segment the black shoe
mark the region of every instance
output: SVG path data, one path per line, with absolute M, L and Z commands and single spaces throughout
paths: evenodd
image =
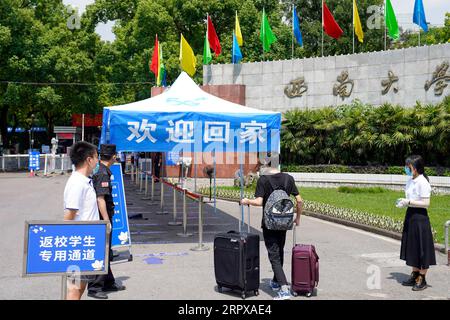
M 98 299 L 108 299 L 108 297 L 104 292 L 100 291 L 93 291 L 89 292 L 89 290 L 87 295 L 90 297 Z
M 412 289 L 414 291 L 421 291 L 427 288 L 427 284 L 425 279 L 425 275 L 421 275 L 421 273 L 417 278 L 415 283 Z
M 405 286 L 411 286 L 411 287 L 415 285 L 416 284 L 416 280 L 420 273 L 418 272 L 412 272 L 410 278 L 407 280 L 402 282 L 402 285 Z
M 126 287 L 122 285 L 115 283 L 110 286 L 105 287 L 103 288 L 103 292 L 109 292 L 122 291 L 126 289 Z

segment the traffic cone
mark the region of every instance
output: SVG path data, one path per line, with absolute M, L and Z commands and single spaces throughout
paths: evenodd
M 34 170 L 32 169 L 31 168 L 29 177 L 35 177 Z

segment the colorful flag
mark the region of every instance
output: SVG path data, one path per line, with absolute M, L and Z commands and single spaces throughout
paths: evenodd
M 157 78 L 157 86 L 161 86 L 161 85 L 165 86 L 165 82 L 164 80 L 166 75 L 166 71 L 165 66 L 163 62 L 162 45 L 158 44 L 159 50 L 159 68 Z
M 270 27 L 270 25 L 264 9 L 263 10 L 261 22 L 260 37 L 260 39 L 263 44 L 263 50 L 266 52 L 270 50 L 270 48 L 271 44 L 278 40 L 277 39 L 276 37 L 273 33 Z
M 343 34 L 342 30 L 335 20 L 332 14 L 328 8 L 324 0 L 323 2 L 323 26 L 325 33 L 334 38 L 337 39 Z
M 204 65 L 208 65 L 212 60 L 212 56 L 211 54 L 210 47 L 207 34 L 206 32 L 205 37 L 204 45 L 203 56 L 203 63 Z
M 364 36 L 364 32 L 363 32 L 361 23 L 360 19 L 356 2 L 356 0 L 353 0 L 353 21 L 355 32 L 356 36 L 357 35 L 359 42 L 363 43 Z
M 150 66 L 150 71 L 152 71 L 157 79 L 158 75 L 160 67 L 159 62 L 160 64 L 159 53 L 159 45 L 158 36 L 156 35 L 154 47 L 153 54 Z
M 208 39 L 210 46 L 211 49 L 215 52 L 216 56 L 220 55 L 221 51 L 221 47 L 220 42 L 218 37 L 211 19 L 209 15 L 208 14 L 207 20 L 208 26 L 207 24 L 207 29 Z
M 303 46 L 302 35 L 300 28 L 299 21 L 297 14 L 297 12 L 295 6 L 293 8 L 293 32 L 295 37 L 297 41 L 300 46 Z
M 234 64 L 239 63 L 242 59 L 243 58 L 238 42 L 236 35 L 233 32 L 233 39 L 232 58 L 232 63 Z
M 185 39 L 181 33 L 180 48 L 180 55 L 179 57 L 181 68 L 186 72 L 192 77 L 195 74 L 196 70 L 196 58 L 192 49 L 188 42 Z
M 426 32 L 428 32 L 428 26 L 426 20 L 424 8 L 422 0 L 415 0 L 413 22 L 418 25 Z
M 399 37 L 399 30 L 397 20 L 391 3 L 390 0 L 386 0 L 385 7 L 385 19 L 386 27 L 388 30 L 389 36 L 394 39 L 398 39 Z
M 236 13 L 235 29 L 235 33 L 239 46 L 242 46 L 243 44 L 243 39 L 242 35 L 238 18 L 237 11 Z

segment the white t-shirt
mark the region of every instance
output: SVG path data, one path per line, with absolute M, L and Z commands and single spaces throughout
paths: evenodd
M 406 198 L 409 200 L 419 200 L 422 198 L 430 198 L 431 194 L 431 186 L 427 179 L 422 175 L 418 175 L 415 179 L 411 178 L 408 181 L 406 185 L 405 192 Z
M 74 220 L 77 221 L 96 221 L 100 220 L 99 211 L 97 204 L 96 193 L 91 179 L 76 171 L 74 171 L 66 184 L 64 192 L 64 209 L 78 210 Z

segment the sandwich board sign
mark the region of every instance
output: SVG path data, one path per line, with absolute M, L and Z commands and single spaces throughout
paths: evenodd
M 130 252 L 130 262 L 132 258 L 131 253 L 131 243 L 127 210 L 126 203 L 124 184 L 123 180 L 121 164 L 119 163 L 114 163 L 110 168 L 112 174 L 111 179 L 112 190 L 112 194 L 114 205 L 114 214 L 112 218 L 112 239 L 111 244 L 112 248 L 128 247 Z

